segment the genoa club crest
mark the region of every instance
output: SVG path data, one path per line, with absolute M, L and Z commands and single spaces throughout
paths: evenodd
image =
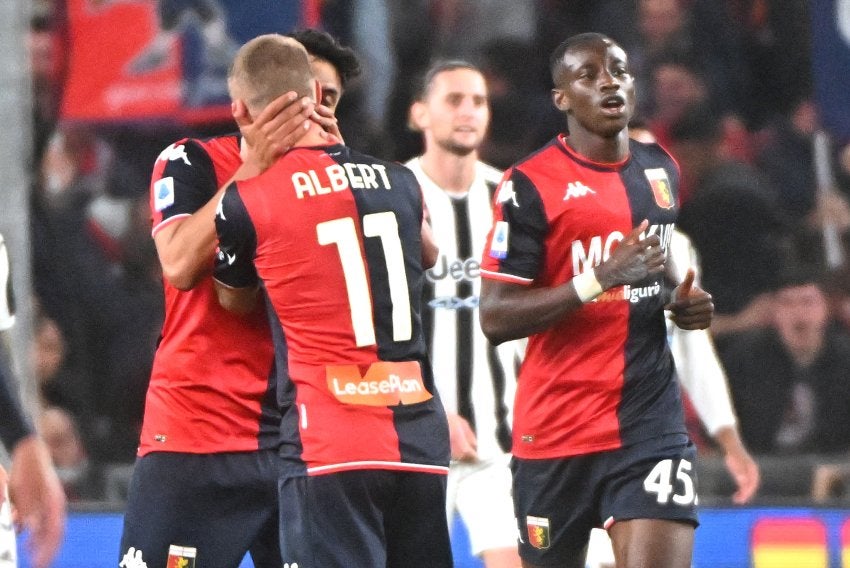
M 530 545 L 537 549 L 548 549 L 550 545 L 550 538 L 549 519 L 530 516 L 526 517 L 528 539 Z
M 671 209 L 674 203 L 671 186 L 669 179 L 666 172 L 663 168 L 653 168 L 644 170 L 646 176 L 650 184 L 655 201 L 658 206 L 665 209 Z
M 174 545 L 170 545 L 166 568 L 195 568 L 195 560 L 197 553 L 196 548 L 192 547 Z

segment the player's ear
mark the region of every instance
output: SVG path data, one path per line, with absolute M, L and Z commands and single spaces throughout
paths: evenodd
M 567 93 L 562 89 L 554 88 L 551 92 L 553 102 L 556 108 L 562 112 L 566 112 L 570 110 L 569 97 Z
M 422 101 L 416 101 L 411 105 L 408 118 L 408 125 L 411 130 L 421 132 L 427 119 L 427 107 Z
M 254 121 L 245 102 L 240 99 L 234 99 L 231 104 L 231 112 L 236 122 L 240 127 L 249 125 Z
M 321 104 L 323 99 L 322 98 L 322 88 L 320 82 L 314 78 L 313 81 L 313 86 L 314 102 L 317 104 Z

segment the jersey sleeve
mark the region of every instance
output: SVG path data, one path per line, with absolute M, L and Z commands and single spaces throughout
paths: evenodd
M 160 153 L 154 165 L 150 188 L 150 204 L 152 216 L 152 236 L 171 221 L 188 216 L 194 213 L 209 201 L 219 188 L 215 168 L 212 159 L 204 147 L 196 141 L 185 139 L 169 146 Z
M 241 288 L 253 286 L 258 282 L 258 276 L 253 262 L 256 252 L 256 233 L 246 207 L 240 196 L 236 183 L 232 183 L 226 190 L 216 211 L 215 223 L 219 242 L 219 248 L 216 256 L 214 276 L 217 281 L 232 288 Z
M 493 211 L 493 224 L 487 238 L 481 264 L 481 277 L 523 284 L 531 284 L 538 275 L 543 261 L 545 240 L 548 229 L 548 224 L 542 200 L 536 188 L 529 178 L 519 170 L 513 169 L 507 172 L 496 190 Z
M 0 235 L 0 331 L 4 331 L 11 328 L 15 322 L 14 311 L 14 299 L 11 280 L 11 272 L 7 249 L 2 235 Z

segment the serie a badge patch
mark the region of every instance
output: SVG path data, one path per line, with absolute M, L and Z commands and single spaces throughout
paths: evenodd
M 650 184 L 655 201 L 658 206 L 665 209 L 671 209 L 674 204 L 670 182 L 666 172 L 662 167 L 643 170 Z
M 549 519 L 531 516 L 527 516 L 526 519 L 529 544 L 535 548 L 540 549 L 548 549 L 550 545 L 550 536 Z
M 197 553 L 196 548 L 176 545 L 170 545 L 166 568 L 195 568 L 195 560 Z

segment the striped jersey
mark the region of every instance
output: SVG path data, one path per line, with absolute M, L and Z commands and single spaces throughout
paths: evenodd
M 497 347 L 489 343 L 480 328 L 478 309 L 480 286 L 480 260 L 488 230 L 492 223 L 492 200 L 503 172 L 477 161 L 475 178 L 466 195 L 456 196 L 443 190 L 423 171 L 419 157 L 404 164 L 416 175 L 421 186 L 427 212 L 440 253 L 436 265 L 426 272 L 425 295 L 423 301 L 423 324 L 428 342 L 437 389 L 448 412 L 462 415 L 476 432 L 478 458 L 485 460 L 509 451 L 511 446 L 510 425 L 518 362 L 517 342 L 507 342 Z
M 513 429 L 513 454 L 524 459 L 565 457 L 614 449 L 662 434 L 685 432 L 681 398 L 667 341 L 663 309 L 670 292 L 661 274 L 636 284 L 612 288 L 546 330 L 531 336 L 518 380 Z M 556 287 L 607 259 L 620 241 L 645 218 L 649 221 L 648 233 L 658 233 L 666 252 L 676 220 L 679 175 L 676 163 L 660 146 L 630 141 L 630 155 L 619 164 L 594 163 L 572 150 L 561 135 L 509 170 L 497 191 L 494 219 L 482 259 L 482 277 L 530 286 Z
M 156 351 L 146 399 L 139 455 L 154 451 L 201 453 L 249 451 L 276 447 L 280 419 L 275 404 L 273 373 L 273 348 L 267 315 L 262 308 L 245 318 L 223 310 L 217 301 L 212 278 L 206 277 L 191 291 L 181 291 L 164 281 L 165 316 L 159 344 Z M 207 140 L 184 139 L 166 148 L 156 160 L 152 177 L 150 202 L 154 235 L 166 225 L 188 217 L 206 204 L 233 175 L 241 163 L 238 136 L 224 136 Z
M 412 173 L 398 164 L 378 160 L 340 145 L 294 148 L 260 176 L 230 185 L 215 216 L 220 245 L 215 277 L 223 284 L 237 289 L 261 283 L 274 312 L 279 362 L 284 361 L 290 388 L 279 389 L 279 400 L 284 414 L 281 426 L 283 468 L 286 475 L 315 475 L 360 469 L 384 469 L 447 474 L 449 457 L 448 427 L 444 410 L 435 389 L 420 318 L 423 280 L 421 232 L 423 213 L 421 190 Z

